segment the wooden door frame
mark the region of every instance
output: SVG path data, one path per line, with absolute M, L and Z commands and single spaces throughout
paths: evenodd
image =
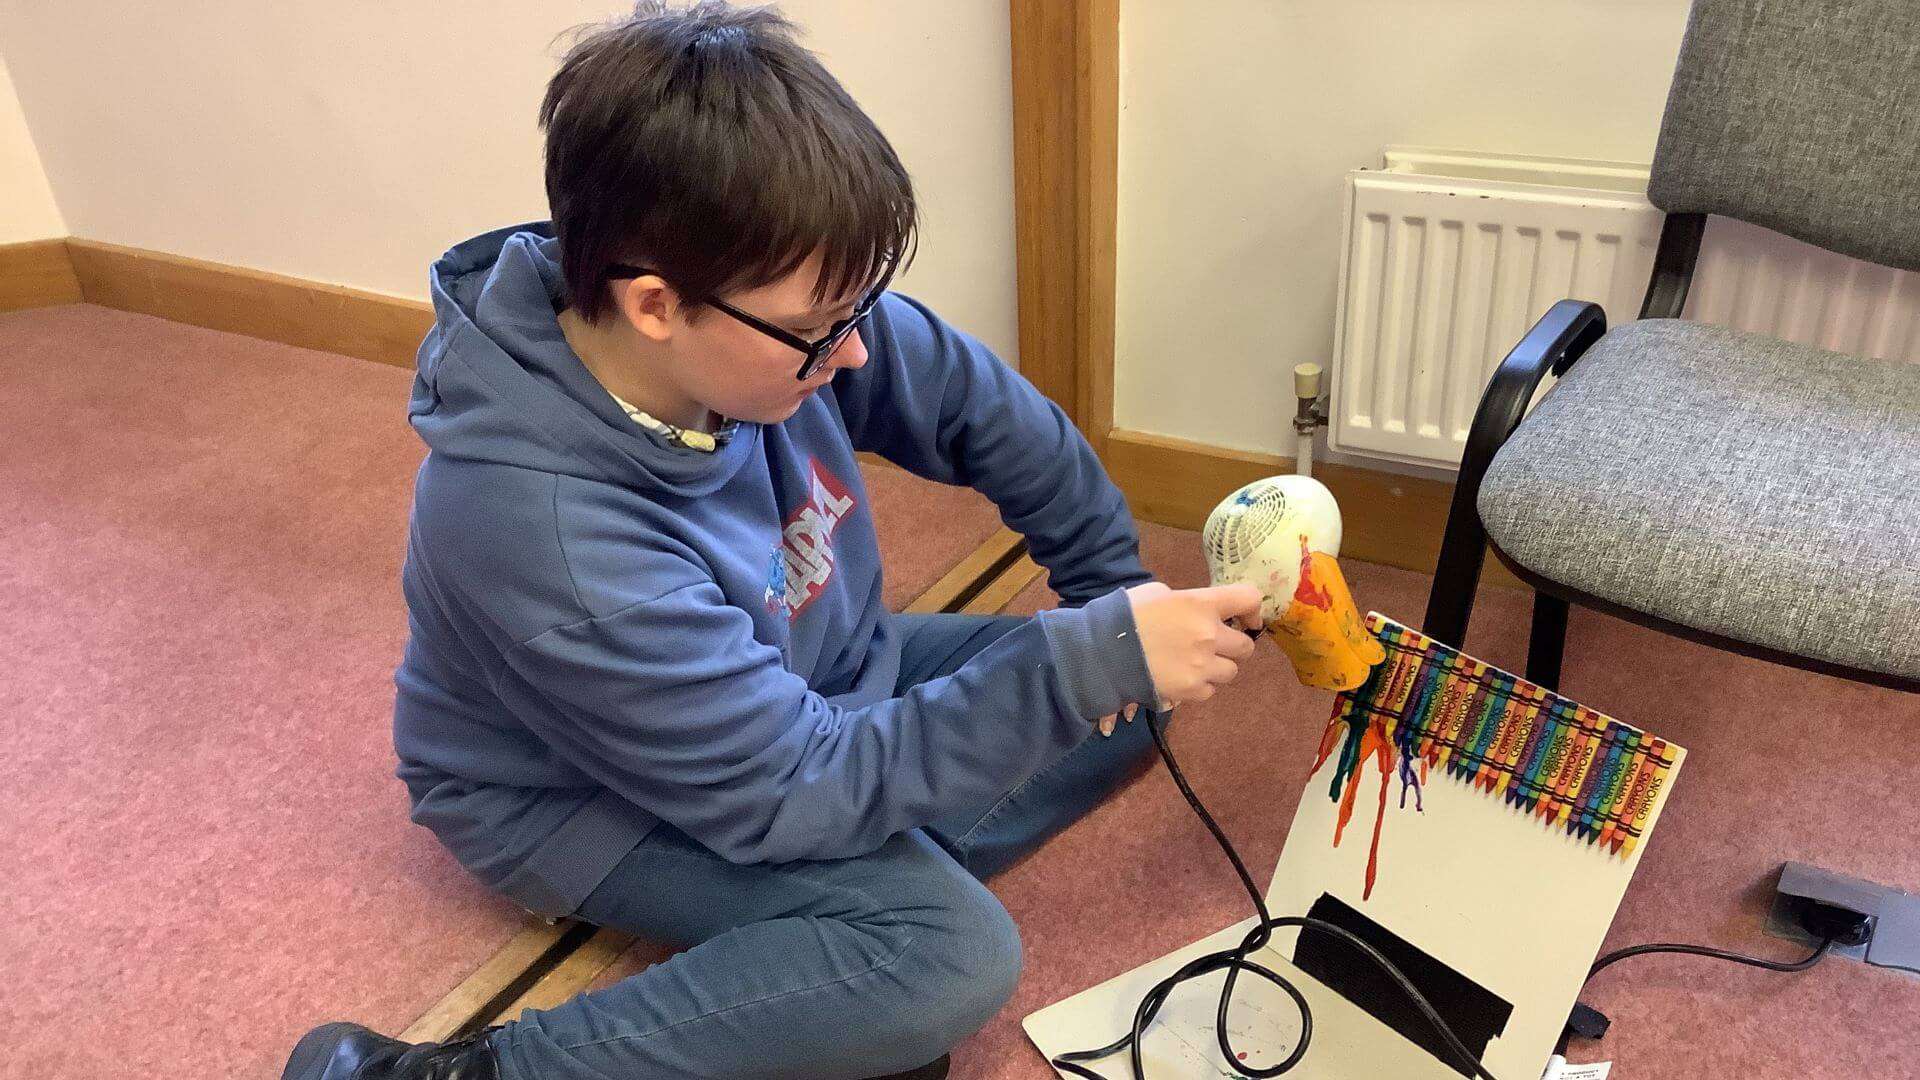
M 1119 0 L 1009 0 L 1010 10 L 1020 366 L 1025 377 L 1062 407 L 1103 457 L 1113 418 L 1112 391 L 1114 355 L 1119 67 Z

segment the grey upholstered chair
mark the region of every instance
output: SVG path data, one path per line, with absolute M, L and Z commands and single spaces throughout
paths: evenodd
M 1642 318 L 1609 331 L 1597 305 L 1562 300 L 1510 352 L 1493 378 L 1471 428 L 1424 630 L 1443 642 L 1462 641 L 1487 545 L 1536 591 L 1527 677 L 1557 687 L 1570 601 L 1724 649 L 1881 685 L 1920 691 L 1920 365 L 1847 356 L 1758 335 L 1679 320 L 1709 213 L 1742 219 L 1833 251 L 1904 270 L 1920 270 L 1920 0 L 1696 0 L 1687 28 L 1655 155 L 1649 197 L 1668 213 Z M 1547 371 L 1565 375 L 1527 416 L 1526 405 Z

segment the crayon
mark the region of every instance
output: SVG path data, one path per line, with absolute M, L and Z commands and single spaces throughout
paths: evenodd
M 1608 733 L 1607 752 L 1599 773 L 1590 785 L 1590 791 L 1583 804 L 1581 826 L 1583 838 L 1592 843 L 1602 828 L 1602 813 L 1608 790 L 1614 783 L 1622 763 L 1621 758 L 1632 730 L 1628 726 L 1609 719 L 1606 723 Z
M 1583 839 L 1591 800 L 1612 756 L 1616 725 L 1610 721 L 1604 724 L 1590 724 L 1588 716 L 1581 714 L 1582 725 L 1599 728 L 1593 760 L 1571 793 L 1571 804 L 1567 826 L 1568 834 Z
M 1635 775 L 1623 794 L 1619 811 L 1620 823 L 1611 841 L 1613 854 L 1621 855 L 1626 838 L 1633 826 L 1634 809 L 1638 804 L 1646 787 L 1657 768 L 1657 758 L 1650 742 L 1643 750 L 1636 765 Z
M 1543 690 L 1534 708 L 1534 727 L 1517 771 L 1517 789 L 1513 797 L 1514 803 L 1530 813 L 1539 793 L 1538 776 L 1555 737 L 1556 732 L 1550 705 Z
M 1642 731 L 1630 728 L 1617 766 L 1603 796 L 1601 811 L 1601 828 L 1595 842 L 1604 850 L 1610 850 L 1611 841 L 1619 826 L 1619 815 L 1624 795 L 1633 777 L 1637 773 L 1641 750 Z
M 1579 745 L 1574 759 L 1575 765 L 1560 793 L 1561 803 L 1555 824 L 1564 825 L 1574 810 L 1580 791 L 1593 764 L 1596 753 L 1599 749 L 1601 733 L 1586 725 L 1576 706 L 1569 709 L 1577 726 Z
M 1658 801 L 1668 772 L 1673 764 L 1673 759 L 1669 754 L 1670 749 L 1663 740 L 1656 739 L 1654 745 L 1655 765 L 1639 803 L 1634 808 L 1635 816 L 1624 845 L 1623 857 L 1630 857 L 1645 831 L 1647 820 L 1651 815 L 1653 807 Z
M 1473 679 L 1463 722 L 1459 750 L 1453 773 L 1471 785 L 1477 782 L 1484 760 L 1487 743 L 1497 731 L 1499 698 L 1485 678 L 1486 668 L 1479 664 L 1471 664 L 1466 671 Z
M 1460 700 L 1457 708 L 1450 708 L 1441 719 L 1442 723 L 1438 733 L 1441 745 L 1440 752 L 1436 765 L 1445 767 L 1459 747 L 1462 729 L 1466 721 L 1467 701 Z M 1450 670 L 1453 666 L 1453 661 L 1449 659 L 1448 666 Z M 1463 692 L 1460 697 L 1466 697 Z
M 1544 721 L 1547 731 L 1540 761 L 1531 774 L 1530 781 L 1534 789 L 1526 808 L 1529 814 L 1535 813 L 1542 800 L 1549 799 L 1557 776 L 1563 767 L 1571 747 L 1571 730 L 1565 721 L 1560 703 L 1554 700 L 1546 706 Z
M 1579 728 L 1569 715 L 1565 702 L 1556 701 L 1553 707 L 1555 718 L 1562 729 L 1556 742 L 1556 756 L 1550 760 L 1551 771 L 1541 779 L 1543 789 L 1538 815 L 1549 820 L 1557 816 L 1557 801 L 1573 768 L 1580 744 Z
M 1467 665 L 1461 657 L 1446 657 L 1439 671 L 1445 687 L 1435 695 L 1433 707 L 1427 713 L 1439 750 L 1434 763 L 1452 774 L 1455 768 L 1454 761 L 1462 751 L 1461 740 L 1466 726 L 1470 721 L 1470 712 L 1477 687 L 1465 678 Z
M 1507 703 L 1508 720 L 1505 724 L 1502 737 L 1495 747 L 1494 773 L 1489 790 L 1496 798 L 1504 798 L 1510 786 L 1520 747 L 1531 732 L 1530 692 L 1516 685 L 1514 695 Z
M 1511 698 L 1512 678 L 1503 674 L 1493 673 L 1485 676 L 1491 680 L 1483 689 L 1488 699 L 1481 732 L 1476 735 L 1472 759 L 1476 764 L 1471 777 L 1472 787 L 1485 791 L 1490 787 L 1497 764 L 1500 743 L 1508 730 L 1508 708 Z

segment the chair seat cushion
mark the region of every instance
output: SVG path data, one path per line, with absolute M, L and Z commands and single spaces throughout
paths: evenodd
M 1477 502 L 1489 536 L 1511 559 L 1546 578 L 1675 624 L 1847 667 L 1920 678 L 1920 365 L 1858 358 L 1728 329 L 1675 320 L 1644 320 L 1610 331 L 1548 392 L 1494 459 Z

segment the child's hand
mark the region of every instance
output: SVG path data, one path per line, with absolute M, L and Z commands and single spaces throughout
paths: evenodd
M 1120 713 L 1110 714 L 1096 721 L 1096 726 L 1103 737 L 1110 737 L 1115 729 L 1118 721 L 1123 716 L 1131 724 L 1138 712 L 1138 706 L 1130 706 Z
M 1254 653 L 1254 641 L 1235 625 L 1251 617 L 1257 620 L 1262 598 L 1258 588 L 1247 583 L 1177 591 L 1157 581 L 1127 589 L 1142 648 L 1154 686 L 1165 707 L 1212 698 L 1218 687 L 1232 681 L 1238 674 L 1238 662 Z

